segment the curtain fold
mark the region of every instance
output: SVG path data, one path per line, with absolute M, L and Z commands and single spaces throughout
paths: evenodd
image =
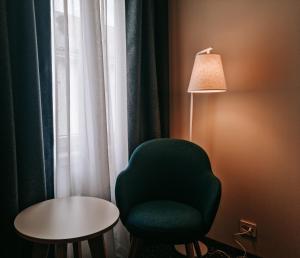
M 27 0 L 23 1 L 12 0 L 0 2 L 0 54 L 1 66 L 0 70 L 1 92 L 1 157 L 2 175 L 0 184 L 1 198 L 1 231 L 5 237 L 1 251 L 1 257 L 29 257 L 29 243 L 20 240 L 16 235 L 13 228 L 13 220 L 19 211 L 35 203 L 53 197 L 52 149 L 53 141 L 52 137 L 51 86 L 50 21 L 50 4 L 46 1 L 37 1 Z M 48 96 L 45 103 L 44 96 Z M 9 248 L 9 246 L 16 246 L 16 248 Z
M 55 126 L 55 197 L 61 197 L 76 195 L 93 196 L 113 201 L 116 175 L 126 167 L 128 155 L 127 108 L 125 23 L 125 0 L 71 0 L 52 0 L 53 42 L 54 83 L 53 87 Z M 114 241 L 112 241 L 112 234 L 107 234 L 109 251 L 109 257 L 125 257 L 128 247 L 128 235 L 119 223 L 114 230 Z M 85 249 L 84 257 L 89 257 L 88 251 Z
M 129 150 L 130 154 L 142 142 L 152 138 L 165 137 L 169 137 L 169 97 L 168 34 L 168 0 L 155 0 L 151 1 L 145 0 L 126 0 L 126 28 L 127 58 L 127 73 L 128 105 L 128 116 Z

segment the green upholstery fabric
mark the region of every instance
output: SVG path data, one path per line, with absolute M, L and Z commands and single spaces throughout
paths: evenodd
M 204 150 L 198 146 L 188 141 L 175 139 L 155 139 L 141 144 L 133 153 L 130 159 L 129 164 L 125 171 L 121 172 L 117 179 L 115 192 L 117 205 L 119 207 L 121 220 L 127 229 L 134 234 L 135 233 L 144 238 L 154 235 L 153 229 L 152 231 L 147 227 L 141 227 L 141 221 L 145 220 L 145 216 L 137 219 L 138 214 L 145 214 L 147 209 L 141 204 L 153 201 L 160 201 L 166 200 L 178 203 L 184 204 L 199 212 L 201 223 L 198 227 L 191 231 L 189 227 L 186 227 L 186 232 L 182 232 L 182 239 L 176 236 L 176 240 L 185 242 L 196 236 L 200 237 L 200 232 L 203 237 L 210 229 L 218 208 L 221 194 L 221 185 L 219 180 L 212 172 L 209 159 Z M 155 237 L 156 240 L 162 234 L 170 239 L 172 239 L 172 233 L 167 236 L 163 230 L 157 230 Z M 146 210 L 141 212 L 141 207 Z
M 201 213 L 196 209 L 188 205 L 181 203 L 165 200 L 160 201 L 154 201 L 143 203 L 134 207 L 129 214 L 127 220 L 127 226 L 130 232 L 135 236 L 150 239 L 155 239 L 161 241 L 169 240 L 167 242 L 178 243 L 182 243 L 182 238 L 189 242 L 202 236 L 203 232 L 202 226 L 203 224 Z

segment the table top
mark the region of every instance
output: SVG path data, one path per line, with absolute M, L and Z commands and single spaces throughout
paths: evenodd
M 15 218 L 14 225 L 18 233 L 23 237 L 32 241 L 45 243 L 62 242 L 70 242 L 84 240 L 95 237 L 111 229 L 117 222 L 119 218 L 119 211 L 117 207 L 110 202 L 94 197 L 88 197 L 74 196 L 72 197 L 53 199 L 38 203 L 24 210 Z

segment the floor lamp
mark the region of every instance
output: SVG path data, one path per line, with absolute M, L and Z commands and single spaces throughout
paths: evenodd
M 209 53 L 214 49 L 210 47 L 199 52 L 196 55 L 194 64 L 188 89 L 188 92 L 191 93 L 190 110 L 190 119 L 189 138 L 192 142 L 193 117 L 193 98 L 195 93 L 207 93 L 226 92 L 226 86 L 224 74 L 222 65 L 221 56 L 217 54 L 213 54 Z
M 189 140 L 192 141 L 193 125 L 193 99 L 195 93 L 207 93 L 226 92 L 226 84 L 222 65 L 221 56 L 217 54 L 211 54 L 212 49 L 211 47 L 198 52 L 196 55 L 193 68 L 189 85 L 188 92 L 191 93 L 190 108 Z M 176 245 L 176 249 L 180 254 L 186 255 L 185 246 L 183 245 Z M 206 254 L 208 250 L 205 244 L 199 241 L 200 246 L 202 255 Z

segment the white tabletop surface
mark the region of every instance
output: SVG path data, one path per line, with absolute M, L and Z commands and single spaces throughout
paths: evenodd
M 53 199 L 33 205 L 19 213 L 15 220 L 14 225 L 16 229 L 20 234 L 33 240 L 50 241 L 64 241 L 88 238 L 90 236 L 96 235 L 106 231 L 114 225 L 118 221 L 119 215 L 118 208 L 113 204 L 100 198 L 75 196 L 73 197 Z

